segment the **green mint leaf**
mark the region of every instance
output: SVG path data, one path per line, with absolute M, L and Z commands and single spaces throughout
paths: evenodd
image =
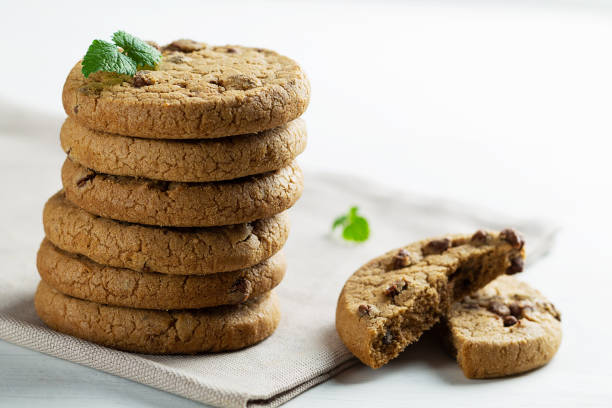
M 137 63 L 133 60 L 119 51 L 116 45 L 102 40 L 94 40 L 88 49 L 86 54 L 83 59 L 82 64 L 82 73 L 86 78 L 93 73 L 99 71 L 113 72 L 133 76 L 137 70 Z
M 357 242 L 362 242 L 366 241 L 369 237 L 370 232 L 369 227 L 368 221 L 363 217 L 359 216 L 355 216 L 351 223 L 348 224 L 344 229 L 342 235 L 344 239 Z
M 332 230 L 335 230 L 337 227 L 342 226 L 342 236 L 345 240 L 357 242 L 365 242 L 369 237 L 370 233 L 369 224 L 366 218 L 358 214 L 358 207 L 355 206 L 350 208 L 347 214 L 337 217 L 332 224 Z
M 138 38 L 131 35 L 123 31 L 118 31 L 113 34 L 112 40 L 115 44 L 123 49 L 123 53 L 136 62 L 138 68 L 147 68 L 152 69 L 158 64 L 161 59 L 161 54 L 157 49 Z
M 334 230 L 338 227 L 344 225 L 347 220 L 348 219 L 346 215 L 342 215 L 335 219 L 332 226 L 332 230 Z

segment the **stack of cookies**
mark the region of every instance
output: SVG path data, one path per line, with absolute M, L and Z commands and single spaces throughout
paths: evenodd
M 42 279 L 35 297 L 36 312 L 48 326 L 62 332 L 121 350 L 160 354 L 234 350 L 257 343 L 273 333 L 280 319 L 279 304 L 272 289 L 281 282 L 287 268 L 281 250 L 288 236 L 287 211 L 302 194 L 302 173 L 294 160 L 306 146 L 305 123 L 299 118 L 308 105 L 310 88 L 307 78 L 295 61 L 268 50 L 233 46 L 215 47 L 189 40 L 178 40 L 160 49 L 163 57 L 156 71 L 138 71 L 134 77 L 99 71 L 84 78 L 80 62 L 71 70 L 63 90 L 63 105 L 68 116 L 61 130 L 61 144 L 68 157 L 61 170 L 63 188 L 45 204 L 43 220 L 46 237 L 39 250 L 37 264 Z

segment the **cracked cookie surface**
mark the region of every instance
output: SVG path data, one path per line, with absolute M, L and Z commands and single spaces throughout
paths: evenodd
M 147 309 L 168 310 L 200 308 L 242 303 L 266 293 L 278 285 L 285 274 L 286 266 L 284 255 L 280 252 L 258 264 L 241 270 L 199 276 L 195 275 L 184 276 L 135 271 L 127 269 L 101 265 L 81 255 L 70 254 L 56 247 L 46 239 L 42 243 L 37 255 L 37 268 L 43 281 L 55 289 L 67 295 L 81 299 L 103 304 Z
M 285 213 L 252 222 L 221 227 L 201 228 L 165 228 L 126 223 L 96 216 L 70 203 L 61 191 L 50 198 L 45 205 L 43 212 L 43 224 L 46 236 L 57 247 L 65 251 L 85 256 L 100 264 L 130 269 L 143 272 L 155 272 L 182 275 L 200 275 L 237 270 L 255 265 L 270 257 L 280 250 L 287 239 L 289 231 L 289 220 Z
M 449 313 L 440 326 L 440 331 L 450 352 L 456 357 L 458 363 L 467 378 L 489 378 L 506 376 L 521 373 L 543 366 L 551 360 L 560 346 L 562 335 L 560 314 L 552 303 L 547 300 L 541 293 L 513 277 L 501 276 L 483 288 L 453 304 Z
M 473 235 L 453 235 L 420 241 L 389 252 L 365 264 L 350 277 L 343 288 L 338 301 L 336 313 L 336 329 L 347 348 L 364 363 L 373 368 L 378 368 L 397 356 L 406 346 L 416 341 L 424 331 L 429 330 L 449 309 L 452 301 L 460 298 L 482 287 L 499 275 L 516 273 L 522 270 L 524 254 L 522 238 L 516 231 L 509 229 L 498 233 L 479 230 Z
M 168 182 L 122 176 L 114 176 L 94 172 L 66 158 L 62 170 L 62 181 L 67 199 L 87 211 L 100 216 L 117 220 L 148 225 L 183 227 L 205 227 L 237 224 L 270 217 L 284 211 L 292 206 L 300 198 L 303 188 L 303 176 L 300 168 L 295 162 L 276 171 L 229 181 L 205 183 L 188 183 Z
M 262 341 L 273 333 L 280 321 L 280 313 L 276 294 L 270 292 L 258 298 L 242 304 L 204 309 L 195 309 L 179 311 L 160 311 L 103 305 L 67 296 L 55 290 L 44 282 L 40 282 L 34 298 L 35 309 L 38 315 L 45 324 L 54 330 L 109 347 L 127 351 L 150 354 L 192 354 L 202 352 L 220 352 L 240 349 Z
M 73 118 L 67 118 L 62 127 L 60 137 L 62 147 L 70 159 L 97 172 L 121 176 L 142 177 L 158 180 L 185 182 L 203 182 L 229 180 L 280 169 L 289 165 L 306 147 L 306 128 L 303 120 L 298 119 L 273 129 L 254 134 L 207 140 L 159 140 L 128 137 L 92 130 L 80 125 Z
M 165 139 L 186 139 L 213 138 L 258 132 L 276 127 L 299 117 L 307 108 L 310 94 L 310 85 L 304 73 L 295 61 L 269 50 L 237 46 L 212 46 L 188 40 L 179 40 L 162 49 L 162 59 L 156 71 L 139 71 L 134 78 L 113 73 L 97 72 L 85 78 L 81 72 L 81 62 L 77 63 L 70 72 L 64 85 L 62 97 L 65 112 L 83 125 L 92 129 L 129 136 Z

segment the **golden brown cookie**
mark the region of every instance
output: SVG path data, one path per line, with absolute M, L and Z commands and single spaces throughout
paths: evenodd
M 62 168 L 62 181 L 67 199 L 87 211 L 100 216 L 123 221 L 150 225 L 184 227 L 202 227 L 228 225 L 248 222 L 269 217 L 282 212 L 291 207 L 301 195 L 303 188 L 303 176 L 300 167 L 295 163 L 276 171 L 235 180 L 206 183 L 184 183 L 160 181 L 97 173 L 67 159 Z
M 56 246 L 68 252 L 83 255 L 100 264 L 146 272 L 155 272 L 180 275 L 199 275 L 233 271 L 255 265 L 270 257 L 281 249 L 287 239 L 289 231 L 289 223 L 287 215 L 282 213 L 270 218 L 258 220 L 251 223 L 220 227 L 204 228 L 166 228 L 146 226 L 121 222 L 99 217 L 82 210 L 66 200 L 62 190 L 48 200 L 43 211 L 43 224 L 47 238 Z
M 92 129 L 129 136 L 165 139 L 186 139 L 213 138 L 258 132 L 279 126 L 298 117 L 305 111 L 309 101 L 310 85 L 305 75 L 295 61 L 269 50 L 236 46 L 215 47 L 187 40 L 179 40 L 162 49 L 162 58 L 157 71 L 139 71 L 134 77 L 98 71 L 85 79 L 81 71 L 81 62 L 77 63 L 68 75 L 63 91 L 63 103 L 66 113 L 83 125 Z
M 63 149 L 73 161 L 97 172 L 122 176 L 143 177 L 158 180 L 185 182 L 205 182 L 227 180 L 278 170 L 289 165 L 306 147 L 306 127 L 302 120 L 298 119 L 273 129 L 254 134 L 206 140 L 159 140 L 128 137 L 92 130 L 80 125 L 73 118 L 67 118 L 62 127 L 60 137 Z
M 37 257 L 37 267 L 42 280 L 55 289 L 70 296 L 103 304 L 147 309 L 168 310 L 201 308 L 241 303 L 266 293 L 279 284 L 285 274 L 286 264 L 282 251 L 254 266 L 236 271 L 205 275 L 175 275 L 141 272 L 98 264 L 81 255 L 70 254 L 56 247 L 45 238 L 40 247 Z
M 67 296 L 55 290 L 44 282 L 40 282 L 34 300 L 36 311 L 41 320 L 54 330 L 109 347 L 122 350 L 150 354 L 192 354 L 202 352 L 215 352 L 236 350 L 258 343 L 272 334 L 279 323 L 280 313 L 277 297 L 272 291 L 251 301 L 237 305 L 179 311 L 159 311 L 104 305 Z
M 480 290 L 453 304 L 442 328 L 449 347 L 467 378 L 487 378 L 507 376 L 524 372 L 543 366 L 551 360 L 560 346 L 562 336 L 560 313 L 541 293 L 513 277 L 501 276 Z
M 424 331 L 429 329 L 449 310 L 451 302 L 479 289 L 498 276 L 505 273 L 516 273 L 522 270 L 524 257 L 523 240 L 516 231 L 509 229 L 498 233 L 478 231 L 472 236 L 456 235 L 420 241 L 389 252 L 365 264 L 348 279 L 339 297 L 336 314 L 336 328 L 342 340 L 349 350 L 364 363 L 373 368 L 378 368 L 397 356 L 406 346 L 416 341 Z

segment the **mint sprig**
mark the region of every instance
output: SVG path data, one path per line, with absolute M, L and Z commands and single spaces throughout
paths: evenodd
M 348 213 L 340 216 L 335 219 L 332 225 L 332 231 L 339 227 L 342 227 L 342 238 L 348 241 L 363 242 L 369 238 L 370 233 L 369 224 L 366 218 L 358 214 L 358 207 L 354 206 L 349 209 Z
M 91 74 L 98 71 L 113 72 L 133 76 L 140 69 L 154 69 L 161 59 L 161 53 L 155 48 L 143 41 L 123 31 L 118 31 L 113 34 L 113 43 L 102 40 L 93 40 L 84 57 L 82 63 L 82 73 L 86 78 Z

